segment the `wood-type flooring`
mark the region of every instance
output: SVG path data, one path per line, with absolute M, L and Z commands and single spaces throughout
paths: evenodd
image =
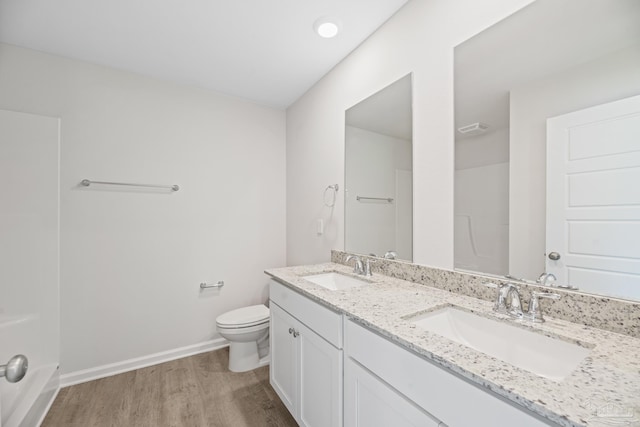
M 41 427 L 262 427 L 292 427 L 298 426 L 270 385 L 268 366 L 244 373 L 235 373 L 228 371 L 228 349 L 225 348 L 85 383 L 64 388 L 60 391 Z

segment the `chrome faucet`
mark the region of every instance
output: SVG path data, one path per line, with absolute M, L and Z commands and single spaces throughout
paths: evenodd
M 365 271 L 362 259 L 358 256 L 354 255 L 348 255 L 345 260 L 345 264 L 346 263 L 353 259 L 354 261 L 354 268 L 353 273 L 355 274 L 364 275 Z
M 567 289 L 578 289 L 577 287 L 567 284 L 561 284 L 557 283 L 557 279 L 555 275 L 551 273 L 544 272 L 540 275 L 536 281 L 536 283 L 540 283 L 541 285 L 560 288 Z
M 514 318 L 527 320 L 534 323 L 541 323 L 545 321 L 540 307 L 540 298 L 545 298 L 557 300 L 561 297 L 559 294 L 544 292 L 532 291 L 531 299 L 529 302 L 528 310 L 525 314 L 522 309 L 521 299 L 518 286 L 512 283 L 497 285 L 490 283 L 483 284 L 489 287 L 496 287 L 498 290 L 494 310 L 499 313 L 506 314 Z
M 354 255 L 348 255 L 345 260 L 345 264 L 346 263 L 353 259 L 354 261 L 354 267 L 353 274 L 363 275 L 368 277 L 372 276 L 371 267 L 371 263 L 375 263 L 377 260 L 371 260 L 367 258 L 363 260 L 361 257 Z
M 393 251 L 387 251 L 384 256 L 385 259 L 395 260 L 397 257 L 397 252 Z
M 498 285 L 498 292 L 494 308 L 497 313 L 507 314 L 512 317 L 519 318 L 523 317 L 522 305 L 518 286 L 512 283 L 508 283 L 504 284 Z
M 555 283 L 557 279 L 555 275 L 551 273 L 547 273 L 545 272 L 540 275 L 536 281 L 536 282 L 541 284 L 545 286 L 554 286 Z

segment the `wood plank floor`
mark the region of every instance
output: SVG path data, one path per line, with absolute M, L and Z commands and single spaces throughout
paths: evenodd
M 244 373 L 233 373 L 228 370 L 228 348 L 177 360 L 65 388 L 60 391 L 41 427 L 121 427 L 223 427 L 298 426 L 269 384 L 268 366 Z

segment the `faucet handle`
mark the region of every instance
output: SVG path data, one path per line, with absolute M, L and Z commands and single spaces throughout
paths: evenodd
M 485 282 L 481 284 L 486 287 L 495 289 L 499 288 L 499 285 L 495 283 L 491 282 Z
M 542 298 L 546 298 L 548 299 L 559 300 L 562 296 L 556 293 L 533 291 L 531 293 L 532 297 L 530 302 L 530 306 L 533 302 L 534 308 L 539 309 L 539 300 Z
M 541 310 L 540 309 L 540 299 L 544 298 L 557 300 L 561 298 L 561 295 L 555 293 L 532 291 L 531 294 L 531 299 L 529 303 L 529 307 L 527 315 L 527 319 L 535 323 L 541 323 L 545 321 Z
M 553 293 L 541 291 L 532 291 L 532 297 L 541 298 L 547 298 L 557 300 L 561 298 L 561 295 L 557 294 L 558 293 Z
M 364 260 L 363 273 L 365 276 L 369 276 L 369 278 L 372 274 L 371 269 L 371 263 L 376 263 L 377 261 L 378 260 L 368 258 Z

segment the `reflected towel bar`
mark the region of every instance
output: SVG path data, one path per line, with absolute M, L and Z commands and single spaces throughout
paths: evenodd
M 160 188 L 169 189 L 173 191 L 179 191 L 179 185 L 158 185 L 146 184 L 128 183 L 112 182 L 98 181 L 94 181 L 86 179 L 81 180 L 81 185 L 89 187 L 92 184 L 112 185 L 127 186 L 143 187 L 152 188 Z
M 372 200 L 385 201 L 389 203 L 391 203 L 395 200 L 392 198 L 385 198 L 371 197 L 357 196 L 356 199 L 357 201 L 366 200 Z

